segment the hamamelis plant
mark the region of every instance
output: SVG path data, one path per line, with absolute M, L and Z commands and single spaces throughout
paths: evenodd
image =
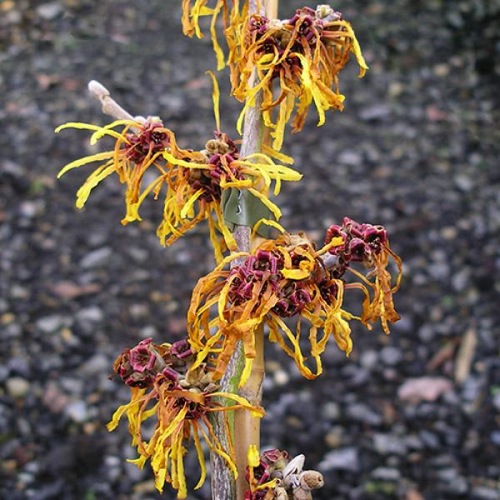
M 348 355 L 353 348 L 351 330 L 356 323 L 370 330 L 379 322 L 382 331 L 389 334 L 389 324 L 400 319 L 393 302 L 403 273 L 401 261 L 391 248 L 385 227 L 346 218 L 326 229 L 324 240 L 316 244 L 305 233 L 289 234 L 280 221 L 281 211 L 275 200 L 284 181 L 299 181 L 302 175 L 290 167 L 294 161 L 281 151 L 287 123 L 295 133 L 302 129 L 311 106 L 318 113 L 318 126 L 325 123 L 327 110 L 343 110 L 344 95 L 340 93 L 339 74 L 353 54 L 362 75 L 368 69 L 352 27 L 340 13 L 328 5 L 304 7 L 282 20 L 276 18 L 277 0 L 182 0 L 182 27 L 185 35 L 200 38 L 210 32 L 219 70 L 229 66 L 232 95 L 243 103 L 236 129 L 243 135 L 236 140 L 220 129 L 218 80 L 211 72 L 216 131 L 201 147 L 181 148 L 175 132 L 158 117 L 134 117 L 120 107 L 101 84 L 92 81 L 88 88 L 103 103 L 103 111 L 115 119 L 105 126 L 72 122 L 60 126 L 57 130 L 80 129 L 90 132 L 90 144 L 108 141 L 108 149 L 73 161 L 61 169 L 59 177 L 74 169 L 94 167 L 77 193 L 76 207 L 82 208 L 91 194 L 105 179 L 114 177 L 123 187 L 124 213 L 122 224 L 141 222 L 141 208 L 146 202 L 160 205 L 162 216 L 156 232 L 161 244 L 168 246 L 201 224 L 208 225 L 216 266 L 195 284 L 187 314 L 186 339 L 160 343 L 147 339 L 118 355 L 113 371 L 130 389 L 130 401 L 118 407 L 107 427 L 113 431 L 125 418 L 138 457 L 129 461 L 142 468 L 149 462 L 160 493 L 168 483 L 181 499 L 187 498 L 189 482 L 199 488 L 207 478 L 206 453 L 211 455 L 212 498 L 227 500 L 308 500 L 325 481 L 317 470 L 304 470 L 305 455 L 292 456 L 284 449 L 259 450 L 259 422 L 264 413 L 261 403 L 264 340 L 277 344 L 292 359 L 305 379 L 315 379 L 323 373 L 322 356 L 330 340 Z M 199 478 L 186 478 L 185 455 L 193 452 L 199 465 Z M 346 305 L 346 296 L 358 297 L 358 307 L 351 311 Z M 227 53 L 221 46 L 224 37 Z

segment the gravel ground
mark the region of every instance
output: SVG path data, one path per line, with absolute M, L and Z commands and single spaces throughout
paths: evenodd
M 327 483 L 315 499 L 500 499 L 500 455 L 499 266 L 498 239 L 500 226 L 499 167 L 500 2 L 496 1 L 397 0 L 390 2 L 360 0 L 335 4 L 354 25 L 371 70 L 363 80 L 357 80 L 354 62 L 346 73 L 342 89 L 347 94 L 346 111 L 332 115 L 324 128 L 316 128 L 313 118 L 301 134 L 288 137 L 285 147 L 306 177 L 300 185 L 286 186 L 280 199 L 286 227 L 320 237 L 327 226 L 346 217 L 387 226 L 394 250 L 404 259 L 404 281 L 396 303 L 402 318 L 389 335 L 355 329 L 353 354 L 347 360 L 332 344 L 325 354 L 325 375 L 313 383 L 301 379 L 290 360 L 272 349 L 268 349 L 262 443 L 306 454 L 308 467 L 322 470 Z M 55 175 L 64 164 L 90 151 L 85 133 L 68 131 L 55 137 L 52 129 L 66 121 L 107 122 L 85 90 L 88 79 L 99 79 L 131 113 L 160 115 L 186 146 L 201 147 L 214 128 L 209 83 L 203 72 L 215 64 L 209 41 L 187 40 L 180 34 L 179 1 L 4 0 L 0 2 L 0 119 L 2 123 L 0 170 L 0 497 L 7 499 L 156 499 L 149 469 L 140 471 L 123 460 L 133 455 L 125 425 L 109 435 L 104 426 L 117 406 L 127 401 L 129 391 L 108 378 L 114 358 L 123 349 L 150 335 L 158 342 L 182 337 L 190 292 L 197 279 L 213 266 L 205 228 L 194 231 L 171 248 L 161 248 L 154 234 L 155 210 L 146 208 L 151 221 L 123 228 L 119 223 L 123 210 L 118 187 L 110 183 L 96 191 L 83 212 L 74 208 L 74 192 L 86 173 L 75 172 L 56 182 Z M 236 102 L 223 98 L 223 127 L 230 130 L 239 110 Z M 206 487 L 191 496 L 192 500 L 210 498 Z M 290 10 L 301 4 L 289 0 Z M 169 490 L 162 498 L 175 498 Z

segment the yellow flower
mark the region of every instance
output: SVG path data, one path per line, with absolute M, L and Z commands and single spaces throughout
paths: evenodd
M 290 460 L 289 454 L 285 451 L 281 451 L 277 449 L 267 450 L 260 455 L 256 445 L 250 445 L 247 454 L 248 461 L 247 476 L 250 489 L 245 492 L 245 500 L 265 500 L 267 499 L 272 500 L 277 498 L 276 493 L 277 488 L 283 483 L 282 479 L 278 477 L 272 477 L 277 470 L 282 474 L 283 469 Z M 284 498 L 288 498 L 287 494 Z
M 170 245 L 201 221 L 208 219 L 210 235 L 215 251 L 217 261 L 221 261 L 225 249 L 236 250 L 236 244 L 222 213 L 221 201 L 224 191 L 235 189 L 247 192 L 267 207 L 277 221 L 281 215 L 279 208 L 269 199 L 272 184 L 274 181 L 273 195 L 280 193 L 281 181 L 298 181 L 302 176 L 290 168 L 275 163 L 269 155 L 256 154 L 240 159 L 237 145 L 225 134 L 216 131 L 215 138 L 207 142 L 204 151 L 183 150 L 178 147 L 174 133 L 165 127 L 157 120 L 147 120 L 144 124 L 128 120 L 120 120 L 103 127 L 88 124 L 70 123 L 60 126 L 57 131 L 67 128 L 79 128 L 95 131 L 90 140 L 92 144 L 103 137 L 109 136 L 116 140 L 114 150 L 96 154 L 71 162 L 60 171 L 59 177 L 73 169 L 96 162 L 101 163 L 77 192 L 77 207 L 82 208 L 87 200 L 93 188 L 110 175 L 117 174 L 120 182 L 126 185 L 125 196 L 126 214 L 122 221 L 122 225 L 140 219 L 139 208 L 150 194 L 156 201 L 164 190 L 163 216 L 156 233 L 163 245 Z M 148 171 L 148 184 L 142 185 Z M 120 126 L 124 127 L 120 132 L 114 129 Z M 285 155 L 279 155 L 280 160 L 286 160 Z
M 210 32 L 214 50 L 217 60 L 217 70 L 223 69 L 225 65 L 223 52 L 218 41 L 217 34 L 216 25 L 219 15 L 222 13 L 224 27 L 227 28 L 231 24 L 238 25 L 245 16 L 248 9 L 248 2 L 244 0 L 240 9 L 240 0 L 231 0 L 232 7 L 230 9 L 228 0 L 190 0 L 183 0 L 182 5 L 183 13 L 182 17 L 183 33 L 190 37 L 202 38 L 203 34 L 200 28 L 199 21 L 200 17 L 211 16 Z M 206 4 L 213 4 L 212 8 Z
M 168 188 L 164 205 L 164 218 L 158 229 L 158 236 L 163 243 L 170 244 L 201 220 L 208 219 L 211 239 L 215 249 L 217 262 L 222 261 L 224 249 L 236 250 L 237 246 L 233 236 L 223 216 L 221 202 L 224 192 L 232 189 L 246 191 L 259 200 L 269 210 L 277 221 L 281 216 L 281 210 L 269 199 L 272 181 L 274 181 L 273 195 L 279 194 L 282 181 L 298 181 L 302 176 L 292 169 L 275 163 L 269 155 L 257 153 L 242 159 L 234 142 L 225 134 L 217 132 L 215 139 L 207 142 L 203 158 L 190 160 L 178 158 L 168 152 L 164 152 L 163 156 L 173 168 L 167 179 Z M 217 236 L 220 232 L 223 237 L 221 242 Z
M 227 258 L 209 274 L 200 280 L 194 290 L 188 314 L 189 341 L 195 350 L 199 351 L 199 362 L 206 358 L 215 365 L 214 377 L 219 378 L 224 372 L 238 341 L 243 341 L 246 361 L 240 385 L 244 384 L 249 376 L 255 353 L 255 332 L 262 323 L 266 324 L 269 330 L 269 341 L 278 343 L 283 350 L 294 359 L 303 376 L 310 379 L 317 377 L 322 371 L 321 355 L 324 351 L 329 337 L 333 336 L 341 349 L 349 353 L 352 347 L 348 320 L 354 317 L 341 308 L 344 288 L 342 280 L 331 278 L 321 262 L 320 254 L 337 243 L 333 242 L 317 253 L 311 242 L 302 235 L 284 234 L 276 240 L 266 240 L 251 254 L 236 254 Z M 309 354 L 316 368 L 311 369 L 301 346 L 303 323 L 308 323 Z M 243 263 L 228 270 L 224 268 L 232 261 L 246 256 Z M 295 329 L 289 328 L 285 319 L 295 317 Z M 217 315 L 211 317 L 215 310 Z
M 372 296 L 370 299 L 370 294 L 367 288 L 363 290 L 365 294 L 365 299 L 363 305 L 363 311 L 361 317 L 361 321 L 369 328 L 371 328 L 371 323 L 380 320 L 384 333 L 390 333 L 388 322 L 392 323 L 397 321 L 401 318 L 395 309 L 393 298 L 394 293 L 399 289 L 402 273 L 402 264 L 400 259 L 387 245 L 379 255 L 374 256 L 373 263 L 373 271 L 363 281 L 368 287 L 372 289 Z M 396 283 L 392 286 L 392 276 L 387 270 L 390 255 L 397 264 L 399 270 Z M 369 280 L 370 276 L 374 276 L 374 281 Z
M 339 91 L 339 74 L 348 61 L 350 53 L 354 54 L 360 67 L 360 77 L 368 69 L 351 25 L 342 19 L 341 14 L 324 5 L 315 10 L 306 7 L 298 10 L 290 20 L 270 20 L 263 16 L 253 15 L 247 18 L 243 25 L 231 25 L 226 32 L 230 51 L 231 77 L 234 96 L 242 101 L 246 101 L 238 122 L 238 129 L 240 133 L 244 117 L 248 110 L 256 105 L 258 93 L 262 95 L 260 107 L 265 124 L 274 138 L 273 149 L 280 150 L 283 140 L 285 126 L 295 110 L 292 126 L 294 132 L 301 131 L 309 108 L 313 102 L 319 115 L 318 126 L 325 123 L 325 111 L 332 109 L 342 110 L 344 97 Z M 278 81 L 278 95 L 274 93 L 274 83 Z M 254 86 L 252 75 L 255 69 L 257 80 Z
M 217 391 L 217 387 L 212 381 L 212 374 L 203 365 L 191 370 L 193 355 L 185 341 L 169 344 L 155 345 L 148 339 L 120 355 L 115 363 L 115 371 L 131 388 L 131 401 L 117 409 L 108 425 L 108 430 L 112 431 L 117 427 L 122 416 L 127 416 L 133 446 L 138 450 L 139 458 L 129 461 L 142 468 L 149 459 L 155 478 L 155 486 L 161 493 L 166 482 L 177 490 L 177 499 L 187 498 L 187 487 L 183 461 L 191 443 L 195 450 L 201 471 L 200 478 L 195 488 L 199 488 L 206 480 L 206 470 L 202 439 L 210 450 L 224 459 L 233 475 L 237 475 L 233 446 L 230 439 L 231 433 L 227 432 L 230 441 L 227 450 L 222 446 L 215 433 L 210 417 L 212 413 L 245 409 L 251 411 L 254 416 L 261 417 L 264 413 L 262 409 L 251 405 L 243 398 L 237 395 Z M 151 437 L 147 441 L 143 437 L 143 425 L 155 422 Z M 225 425 L 229 430 L 229 419 L 225 417 Z
M 164 127 L 159 119 L 152 118 L 143 123 L 130 120 L 119 120 L 103 127 L 90 124 L 69 122 L 56 128 L 56 133 L 64 129 L 71 128 L 83 129 L 94 131 L 90 139 L 91 146 L 104 137 L 111 137 L 116 141 L 113 150 L 97 153 L 74 161 L 63 167 L 59 173 L 58 178 L 73 169 L 93 163 L 100 164 L 77 192 L 77 199 L 76 206 L 81 209 L 85 204 L 92 190 L 103 180 L 113 174 L 117 175 L 120 182 L 126 185 L 125 197 L 126 207 L 126 215 L 122 221 L 123 224 L 137 220 L 141 220 L 138 212 L 140 206 L 145 197 L 151 192 L 157 193 L 161 187 L 167 168 L 163 159 L 162 154 L 167 148 L 172 151 L 178 151 L 175 136 L 172 131 Z M 156 179 L 144 188 L 142 184 L 146 173 L 150 169 L 155 171 Z M 118 127 L 122 127 L 121 131 L 114 130 Z

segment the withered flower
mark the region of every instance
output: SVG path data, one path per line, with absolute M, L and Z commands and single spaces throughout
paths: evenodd
M 164 158 L 175 168 L 168 180 L 168 188 L 164 205 L 164 216 L 157 233 L 162 242 L 170 244 L 201 220 L 208 219 L 211 239 L 214 246 L 217 261 L 221 262 L 223 250 L 228 247 L 231 251 L 237 248 L 234 237 L 224 219 L 221 206 L 222 192 L 233 189 L 248 192 L 264 204 L 277 221 L 281 216 L 279 208 L 269 199 L 271 183 L 275 182 L 273 194 L 278 195 L 283 181 L 298 181 L 302 176 L 292 169 L 274 162 L 270 156 L 257 153 L 241 159 L 236 144 L 225 134 L 216 131 L 214 139 L 207 142 L 202 157 L 194 160 L 178 158 L 168 152 L 164 152 Z M 217 237 L 220 232 L 223 238 L 221 243 Z
M 302 375 L 311 380 L 322 373 L 321 356 L 325 349 L 329 338 L 333 336 L 339 348 L 349 355 L 352 349 L 350 320 L 359 320 L 369 329 L 373 321 L 380 319 L 384 332 L 389 333 L 388 323 L 399 319 L 393 304 L 393 294 L 397 291 L 401 277 L 401 259 L 390 249 L 385 229 L 380 226 L 360 224 L 346 218 L 342 226 L 331 226 L 327 233 L 326 244 L 318 250 L 304 235 L 284 234 L 275 240 L 266 240 L 251 254 L 235 254 L 225 259 L 211 273 L 199 280 L 193 292 L 188 315 L 190 344 L 199 352 L 200 359 L 214 363 L 216 379 L 223 374 L 238 342 L 243 341 L 246 362 L 240 384 L 246 383 L 255 355 L 255 333 L 262 324 L 267 327 L 269 340 L 278 344 L 295 362 Z M 364 295 L 361 317 L 343 309 L 344 294 L 353 289 L 360 289 Z M 399 268 L 394 286 L 388 267 L 390 256 Z M 303 351 L 306 339 L 309 345 L 307 355 Z M 346 270 L 356 279 L 347 281 Z M 226 268 L 236 258 L 239 264 Z M 361 269 L 353 268 L 360 263 Z
M 102 181 L 113 174 L 117 175 L 120 182 L 126 186 L 125 195 L 126 214 L 121 224 L 141 219 L 139 215 L 139 208 L 143 201 L 151 192 L 157 195 L 162 186 L 168 168 L 162 156 L 163 152 L 168 149 L 176 154 L 179 150 L 177 146 L 174 133 L 169 129 L 164 127 L 162 122 L 157 118 L 152 117 L 143 123 L 132 120 L 117 120 L 103 127 L 90 124 L 74 122 L 67 123 L 58 127 L 56 133 L 68 128 L 73 128 L 89 130 L 94 132 L 90 138 L 90 144 L 94 145 L 97 141 L 105 137 L 112 137 L 115 141 L 114 148 L 109 151 L 93 154 L 74 161 L 62 168 L 58 175 L 58 179 L 70 170 L 93 163 L 99 163 L 98 167 L 90 175 L 78 191 L 76 204 L 77 208 L 83 208 L 92 190 Z M 147 185 L 143 186 L 146 172 L 152 171 L 156 174 L 154 180 Z M 114 129 L 121 127 L 120 132 Z

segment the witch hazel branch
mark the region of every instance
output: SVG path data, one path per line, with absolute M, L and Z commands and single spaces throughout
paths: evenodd
M 311 107 L 318 114 L 318 127 L 325 124 L 328 111 L 343 110 L 345 97 L 340 91 L 340 73 L 353 55 L 362 76 L 368 69 L 351 24 L 329 5 L 300 8 L 287 19 L 277 19 L 277 0 L 182 0 L 182 26 L 185 36 L 202 38 L 207 28 L 215 51 L 218 71 L 229 68 L 233 96 L 243 104 L 236 127 L 242 139 L 231 137 L 220 128 L 218 77 L 211 73 L 216 132 L 201 147 L 181 148 L 176 134 L 160 118 L 134 116 L 122 108 L 103 85 L 93 80 L 88 87 L 113 121 L 105 126 L 70 121 L 55 130 L 78 129 L 90 132 L 90 144 L 109 140 L 109 149 L 72 161 L 61 169 L 59 177 L 77 168 L 94 168 L 77 193 L 76 207 L 83 208 L 93 190 L 108 178 L 114 177 L 123 187 L 125 209 L 121 224 L 141 222 L 141 207 L 147 199 L 161 206 L 163 216 L 156 230 L 161 245 L 169 246 L 201 224 L 207 224 L 216 266 L 195 284 L 187 314 L 187 329 L 185 339 L 144 340 L 117 356 L 113 371 L 130 389 L 130 401 L 118 407 L 107 427 L 113 431 L 125 418 L 138 457 L 130 461 L 142 468 L 149 462 L 159 492 L 167 485 L 175 490 L 179 499 L 187 498 L 190 483 L 196 490 L 211 476 L 213 499 L 262 500 L 311 499 L 314 491 L 325 483 L 321 473 L 304 469 L 305 455 L 292 456 L 284 449 L 259 450 L 260 420 L 266 413 L 261 405 L 264 372 L 263 347 L 266 342 L 276 343 L 295 363 L 303 377 L 313 380 L 323 374 L 322 355 L 331 341 L 348 355 L 353 348 L 351 329 L 355 323 L 371 330 L 377 322 L 389 334 L 389 324 L 399 320 L 393 298 L 400 285 L 403 264 L 390 246 L 385 227 L 347 219 L 326 228 L 323 242 L 314 242 L 304 233 L 290 234 L 281 223 L 281 211 L 275 200 L 285 182 L 299 182 L 303 175 L 292 167 L 293 160 L 281 150 L 289 125 L 294 133 L 301 132 Z M 185 453 L 194 453 L 199 465 L 199 478 L 186 477 Z M 346 295 L 357 294 L 361 301 L 358 314 L 346 309 Z M 208 450 L 212 470 L 206 465 Z

